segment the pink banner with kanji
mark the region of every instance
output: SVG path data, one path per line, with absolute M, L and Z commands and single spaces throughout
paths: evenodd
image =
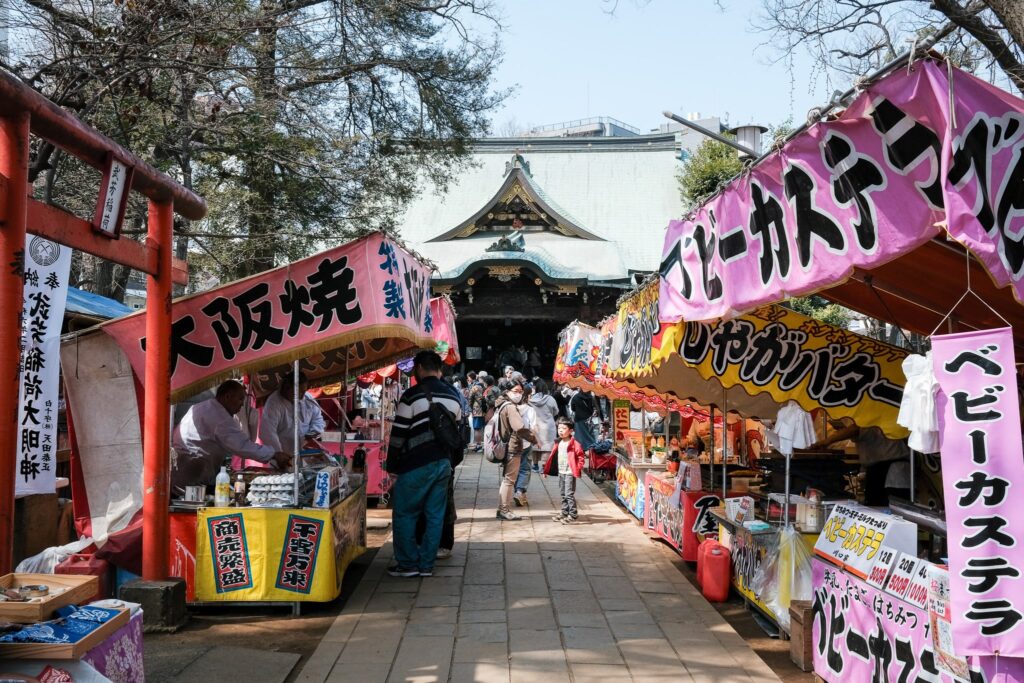
M 836 120 L 815 124 L 728 185 L 723 191 L 684 220 L 670 222 L 663 247 L 659 309 L 661 321 L 697 321 L 728 317 L 794 296 L 811 293 L 847 280 L 857 269 L 871 269 L 906 254 L 939 234 L 944 225 L 950 236 L 968 247 L 984 264 L 998 286 L 1011 285 L 1019 301 L 1024 297 L 1024 101 L 954 68 L 951 83 L 945 64 L 926 58 L 871 83 Z M 950 88 L 956 105 L 950 112 Z
M 172 306 L 172 401 L 211 386 L 224 377 L 242 371 L 253 373 L 254 387 L 261 392 L 271 391 L 293 360 L 300 359 L 302 370 L 312 380 L 338 377 L 347 370 L 352 373 L 407 356 L 417 347 L 431 348 L 435 346 L 430 298 L 430 269 L 386 235 L 375 234 L 274 270 L 175 301 Z M 117 341 L 138 377 L 144 377 L 145 353 L 145 314 L 141 313 L 106 324 L 102 329 Z
M 932 360 L 939 389 L 936 399 L 940 423 L 943 484 L 947 525 L 953 643 L 957 656 L 999 653 L 1003 657 L 1024 655 L 1024 508 L 1021 504 L 1021 492 L 1024 488 L 1024 467 L 1012 328 L 932 336 Z
M 447 365 L 457 365 L 461 360 L 455 322 L 455 312 L 449 299 L 442 297 L 436 297 L 430 300 L 430 306 L 433 329 L 432 335 L 436 342 L 436 350 Z

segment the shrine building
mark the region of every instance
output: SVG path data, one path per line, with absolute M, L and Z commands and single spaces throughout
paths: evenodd
M 557 332 L 576 319 L 593 324 L 615 311 L 618 297 L 646 275 L 658 269 L 665 227 L 683 211 L 677 177 L 682 159 L 702 142 L 699 134 L 667 127 L 647 135 L 612 119 L 601 118 L 536 129 L 521 137 L 482 139 L 474 144 L 469 165 L 450 183 L 447 193 L 427 185 L 397 222 L 403 241 L 438 266 L 432 284 L 435 294 L 448 294 L 455 305 L 461 351 L 467 369 L 494 368 L 502 350 L 510 346 L 539 347 L 546 371 L 551 368 Z M 720 131 L 717 118 L 699 122 Z

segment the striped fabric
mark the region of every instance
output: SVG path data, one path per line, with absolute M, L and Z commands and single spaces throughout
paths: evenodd
M 453 386 L 437 378 L 429 377 L 404 393 L 398 403 L 391 431 L 388 450 L 388 471 L 395 474 L 407 472 L 429 463 L 449 457 L 447 452 L 435 442 L 429 421 L 429 404 L 423 386 L 429 387 L 434 403 L 439 403 L 452 412 L 457 421 L 461 421 L 463 414 L 459 393 Z

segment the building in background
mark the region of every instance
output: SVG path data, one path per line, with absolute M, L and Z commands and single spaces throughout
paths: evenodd
M 698 134 L 668 129 L 647 134 L 614 119 L 600 117 L 535 128 L 520 137 L 483 139 L 474 144 L 471 163 L 450 185 L 446 194 L 428 184 L 410 205 L 398 224 L 402 239 L 438 266 L 433 281 L 434 294 L 449 294 L 456 308 L 462 354 L 469 368 L 494 367 L 509 346 L 540 349 L 545 373 L 551 369 L 557 333 L 575 318 L 593 324 L 615 311 L 617 298 L 639 280 L 658 269 L 665 226 L 683 213 L 677 177 L 682 153 L 699 145 Z M 701 121 L 714 130 L 722 130 L 717 119 Z

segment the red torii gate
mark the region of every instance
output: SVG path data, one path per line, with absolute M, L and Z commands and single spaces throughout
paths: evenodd
M 172 284 L 188 284 L 187 263 L 173 257 L 173 213 L 198 221 L 208 211 L 203 199 L 85 124 L 9 74 L 0 72 L 0 331 L 0 448 L 0 576 L 12 571 L 15 486 L 17 452 L 21 315 L 23 304 L 23 274 L 20 264 L 25 255 L 26 231 L 148 274 L 146 318 L 147 349 L 144 385 L 143 578 L 153 580 L 167 578 L 170 426 L 169 401 Z M 30 132 L 97 169 L 103 170 L 111 158 L 134 170 L 131 188 L 149 199 L 146 244 L 113 238 L 96 232 L 90 222 L 31 198 L 28 180 Z

